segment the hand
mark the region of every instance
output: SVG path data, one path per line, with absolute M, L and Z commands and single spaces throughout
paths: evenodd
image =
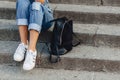
M 41 2 L 43 4 L 45 0 L 36 0 L 36 2 Z

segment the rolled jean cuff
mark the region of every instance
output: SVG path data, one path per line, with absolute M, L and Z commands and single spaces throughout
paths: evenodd
M 40 34 L 41 30 L 41 26 L 37 25 L 39 24 L 31 23 L 29 26 L 28 30 L 32 30 L 31 29 L 38 31 Z
M 17 25 L 28 25 L 28 20 L 26 19 L 17 19 Z

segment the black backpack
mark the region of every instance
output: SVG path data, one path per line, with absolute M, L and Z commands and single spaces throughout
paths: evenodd
M 72 50 L 73 46 L 76 46 L 80 44 L 80 41 L 77 36 L 73 33 L 73 21 L 71 20 L 69 20 L 65 17 L 61 17 L 63 18 L 58 18 L 54 20 L 50 21 L 53 22 L 55 22 L 53 31 L 52 36 L 51 42 L 49 48 L 50 58 L 50 62 L 55 63 L 60 61 L 60 55 L 63 55 L 67 53 Z M 73 40 L 73 36 L 74 37 L 78 38 L 76 40 Z M 74 41 L 75 43 L 72 42 Z

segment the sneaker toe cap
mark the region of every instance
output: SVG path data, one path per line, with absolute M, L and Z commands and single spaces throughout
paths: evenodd
M 13 59 L 16 61 L 20 61 L 19 62 L 23 60 L 24 58 L 18 55 L 14 55 Z
M 32 66 L 28 64 L 23 64 L 23 70 L 31 70 L 36 66 Z

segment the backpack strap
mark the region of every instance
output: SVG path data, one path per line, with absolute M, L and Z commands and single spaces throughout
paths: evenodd
M 62 19 L 67 20 L 69 20 L 65 17 L 60 18 L 54 19 L 50 21 L 51 23 Z
M 50 58 L 49 59 L 51 63 L 55 63 L 60 62 L 61 59 L 59 54 L 58 51 L 58 47 L 56 45 L 57 51 L 57 56 L 52 55 L 52 53 L 50 53 Z
M 48 49 L 47 49 L 50 54 L 49 60 L 51 63 L 55 63 L 60 62 L 61 58 L 60 60 L 60 56 L 61 55 L 57 54 L 57 56 L 52 55 L 52 53 L 49 45 L 48 44 L 47 42 L 46 45 Z M 57 49 L 59 48 L 57 47 L 56 45 Z M 56 52 L 58 53 L 58 51 Z

